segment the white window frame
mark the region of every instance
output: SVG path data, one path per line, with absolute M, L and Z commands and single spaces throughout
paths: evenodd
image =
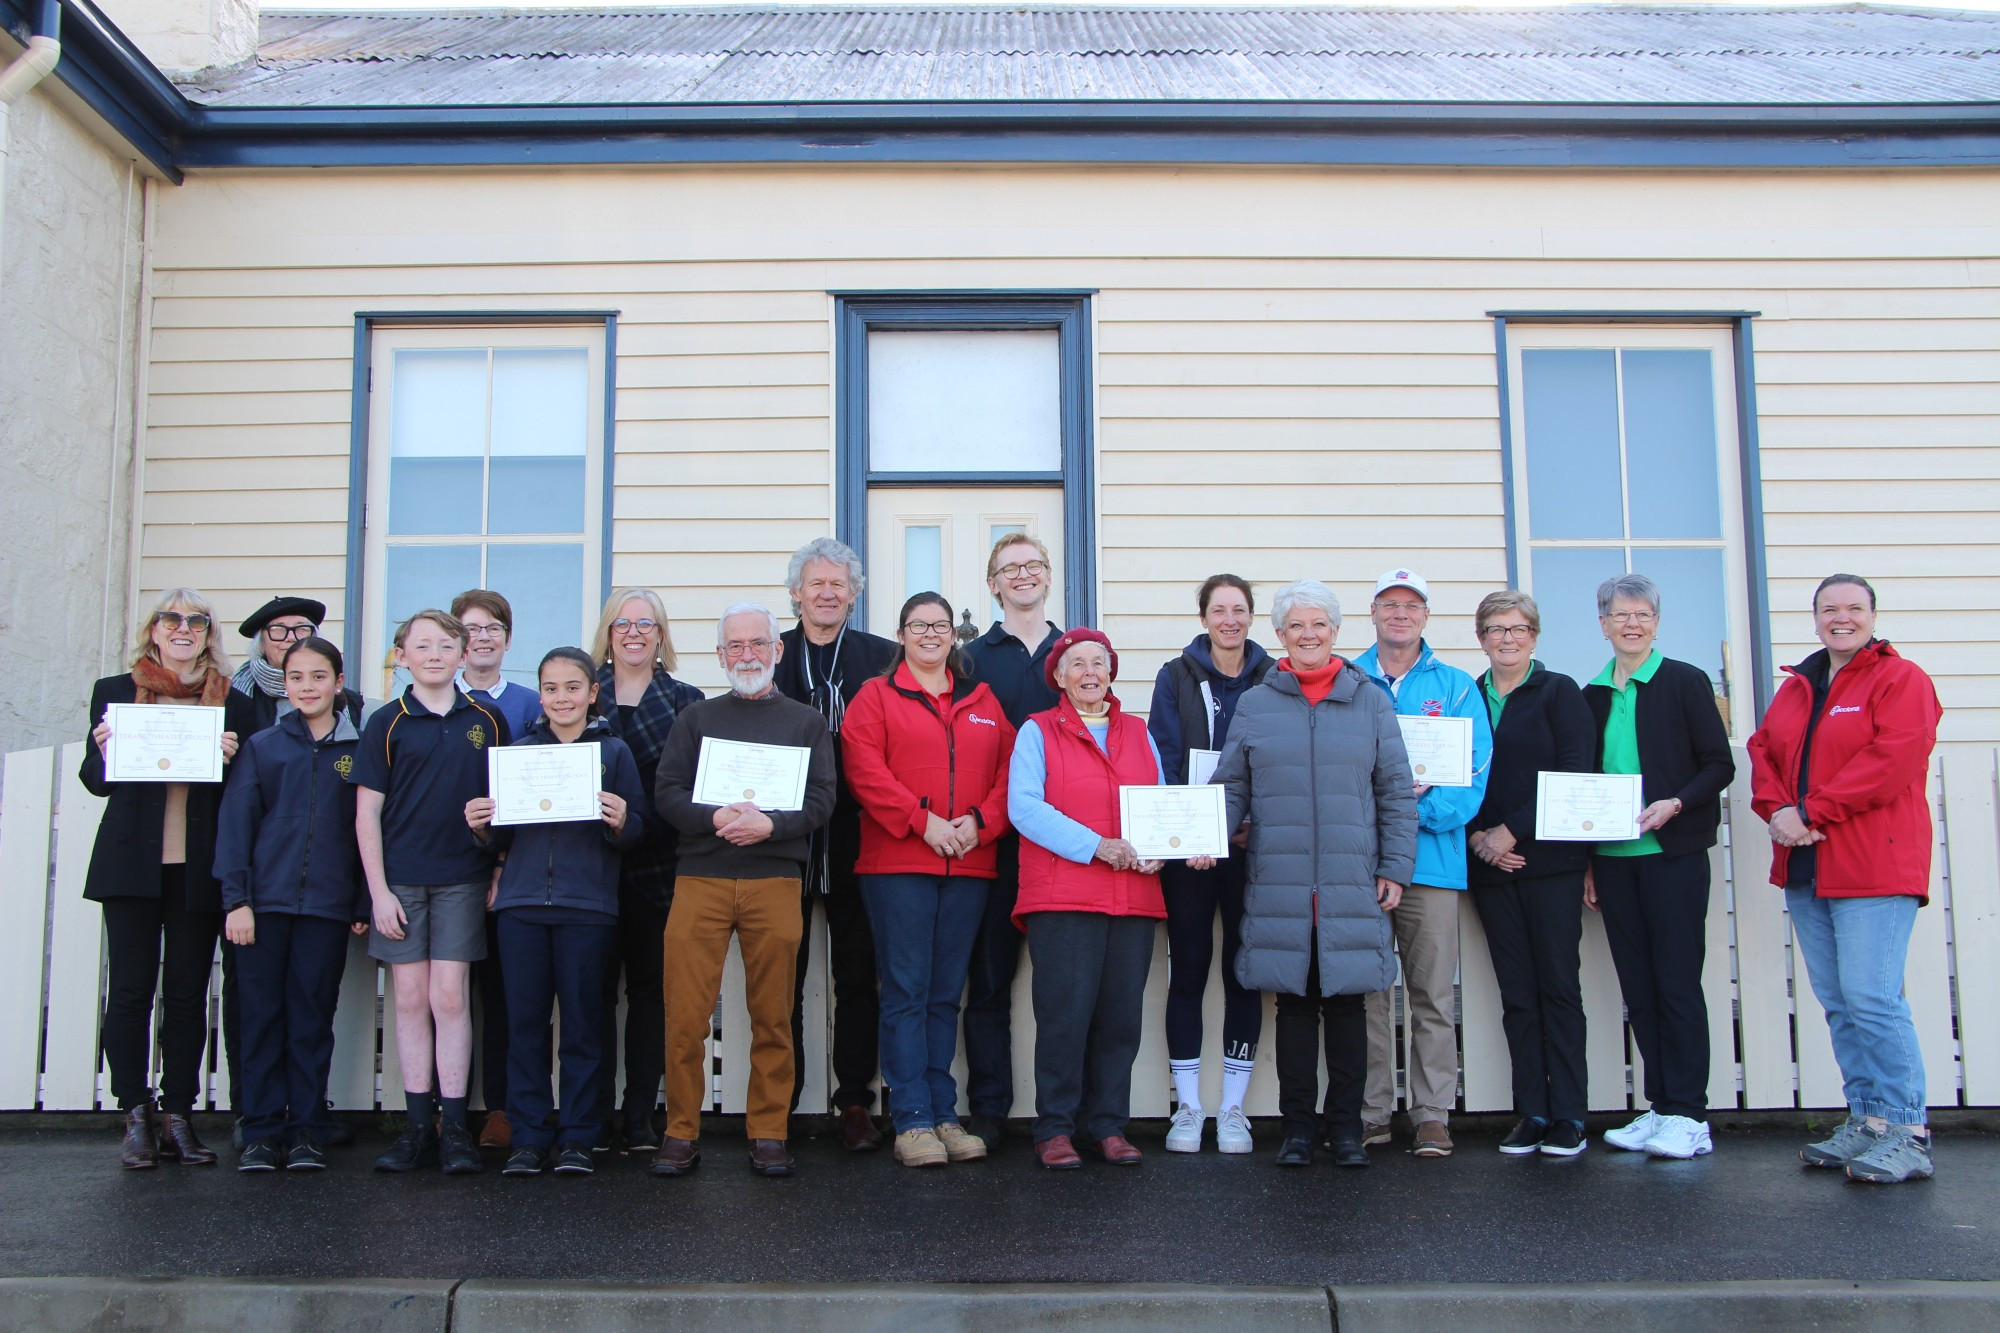
M 390 629 L 385 623 L 387 550 L 398 545 L 493 547 L 579 541 L 583 549 L 582 615 L 575 642 L 586 643 L 597 623 L 604 594 L 602 556 L 609 514 L 604 500 L 609 428 L 605 402 L 607 329 L 600 321 L 587 324 L 432 325 L 412 326 L 378 325 L 370 331 L 366 502 L 362 522 L 363 571 L 359 642 L 369 674 L 350 669 L 353 684 L 373 696 L 387 694 L 392 680 Z M 587 387 L 583 534 L 539 533 L 396 535 L 388 534 L 390 455 L 397 351 L 510 350 L 584 350 Z

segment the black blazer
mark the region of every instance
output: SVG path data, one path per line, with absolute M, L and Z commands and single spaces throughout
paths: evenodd
M 1564 873 L 1580 875 L 1588 864 L 1589 844 L 1563 841 L 1535 842 L 1538 772 L 1591 772 L 1596 764 L 1599 734 L 1579 686 L 1571 677 L 1537 666 L 1507 697 L 1494 738 L 1484 800 L 1469 827 L 1480 831 L 1504 824 L 1516 839 L 1515 852 L 1527 860 L 1519 871 L 1503 871 L 1467 852 L 1468 879 L 1471 885 L 1499 885 Z
M 1635 721 L 1645 804 L 1678 797 L 1683 811 L 1654 833 L 1665 854 L 1676 855 L 1711 848 L 1716 842 L 1721 816 L 1720 795 L 1732 781 L 1735 771 L 1728 738 L 1707 673 L 1690 664 L 1664 657 L 1650 682 L 1638 682 Z M 1608 686 L 1586 685 L 1583 694 L 1596 722 L 1597 771 L 1602 771 L 1603 730 L 1610 712 L 1612 692 Z
M 94 901 L 129 897 L 156 898 L 160 895 L 166 784 L 111 782 L 105 779 L 103 755 L 87 735 L 103 717 L 106 705 L 136 703 L 136 685 L 129 673 L 100 679 L 93 687 L 79 778 L 86 789 L 107 801 L 96 835 L 84 889 L 84 898 Z M 213 867 L 219 810 L 224 784 L 188 784 L 185 843 L 187 904 L 191 911 L 221 912 L 221 897 Z M 224 703 L 225 729 L 234 732 L 240 742 L 248 738 L 254 718 L 250 699 L 231 688 Z

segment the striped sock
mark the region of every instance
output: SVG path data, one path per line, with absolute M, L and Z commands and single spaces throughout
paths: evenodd
M 1225 1058 L 1223 1065 L 1224 1070 L 1222 1104 L 1224 1108 L 1242 1108 L 1254 1069 L 1254 1060 L 1244 1060 Z
M 1198 1113 L 1201 1109 L 1200 1086 L 1200 1058 L 1189 1060 L 1170 1060 L 1170 1067 L 1175 1087 L 1176 1100 L 1179 1105 L 1193 1107 Z

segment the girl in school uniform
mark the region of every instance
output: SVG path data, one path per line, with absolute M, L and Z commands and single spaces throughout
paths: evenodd
M 503 1175 L 538 1175 L 552 1164 L 558 1174 L 590 1174 L 593 1149 L 602 1135 L 605 974 L 612 964 L 618 920 L 621 853 L 642 838 L 645 795 L 631 751 L 597 715 L 596 663 L 580 648 L 557 648 L 546 655 L 538 668 L 542 715 L 515 744 L 526 746 L 596 742 L 600 747 L 599 819 L 493 827 L 496 802 L 490 795 L 467 802 L 464 818 L 477 837 L 491 840 L 500 858 L 488 899 L 495 914 L 510 1030 L 506 1105 L 512 1148 Z M 550 1016 L 558 1002 L 561 1020 L 559 1124 L 550 1130 Z
M 241 1089 L 244 1142 L 237 1169 L 247 1173 L 325 1168 L 325 1095 L 334 1047 L 333 1021 L 350 933 L 366 934 L 369 904 L 355 837 L 354 753 L 360 736 L 345 701 L 341 651 L 326 639 L 311 635 L 292 643 L 283 656 L 282 675 L 291 710 L 242 744 L 221 805 L 215 866 L 225 915 L 224 934 L 237 951 L 237 980 L 242 1008 Z

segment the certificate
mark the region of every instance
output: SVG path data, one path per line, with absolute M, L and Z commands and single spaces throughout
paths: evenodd
M 813 752 L 809 747 L 771 746 L 703 737 L 700 745 L 692 799 L 696 804 L 722 806 L 750 800 L 763 811 L 801 811 Z
M 1212 783 L 1214 773 L 1219 763 L 1221 752 L 1216 750 L 1190 748 L 1187 753 L 1186 773 L 1188 785 L 1204 785 Z
M 1432 786 L 1467 787 L 1472 785 L 1473 722 L 1471 718 L 1397 715 L 1415 783 Z
M 601 743 L 580 741 L 574 743 L 491 747 L 487 749 L 489 792 L 495 804 L 492 823 L 496 826 L 592 820 L 601 819 Z
M 220 742 L 224 726 L 224 708 L 214 706 L 141 704 L 110 704 L 104 719 L 112 732 L 105 753 L 107 781 L 196 783 L 221 781 L 224 774 Z
M 1229 855 L 1225 789 L 1214 784 L 1187 786 L 1120 786 L 1120 810 L 1122 834 L 1142 860 L 1182 860 L 1203 855 L 1223 859 Z
M 1642 780 L 1640 775 L 1545 772 L 1538 773 L 1536 839 L 1551 841 L 1624 841 L 1639 838 L 1638 819 L 1642 809 Z

